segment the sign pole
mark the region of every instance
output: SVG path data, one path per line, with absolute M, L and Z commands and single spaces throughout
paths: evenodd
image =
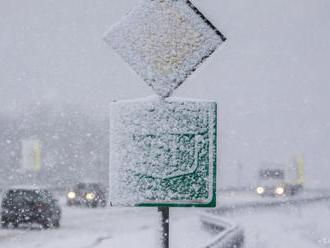
M 226 39 L 218 29 L 188 0 L 167 0 L 161 1 L 145 0 L 106 33 L 104 39 L 132 68 L 154 91 L 161 98 L 154 98 L 142 101 L 130 101 L 116 102 L 111 105 L 110 132 L 110 162 L 111 166 L 110 179 L 110 190 L 111 200 L 114 205 L 129 206 L 152 207 L 156 206 L 161 214 L 162 232 L 162 248 L 169 248 L 169 207 L 216 207 L 216 166 L 217 122 L 217 102 L 181 100 L 169 98 L 173 93 L 199 65 L 217 49 Z
M 158 207 L 158 211 L 161 212 L 161 216 L 162 230 L 162 248 L 169 248 L 169 226 L 170 222 L 169 213 L 169 207 Z

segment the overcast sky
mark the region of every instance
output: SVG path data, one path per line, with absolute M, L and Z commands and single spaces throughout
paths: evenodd
M 267 160 L 285 163 L 296 154 L 303 154 L 306 161 L 307 182 L 312 186 L 325 185 L 330 186 L 328 178 L 330 174 L 330 68 L 330 2 L 326 0 L 194 0 L 194 4 L 201 10 L 228 39 L 176 92 L 174 96 L 217 100 L 219 104 L 219 133 L 220 177 L 223 182 L 233 183 L 237 181 L 237 168 L 242 167 L 241 174 L 251 178 L 261 161 Z M 48 103 L 59 105 L 65 103 L 80 105 L 91 113 L 96 111 L 102 116 L 107 115 L 108 103 L 113 99 L 127 99 L 147 96 L 153 93 L 145 84 L 102 40 L 104 33 L 137 3 L 137 0 L 28 0 L 0 0 L 0 113 L 18 113 L 31 104 Z M 240 183 L 244 184 L 244 178 Z

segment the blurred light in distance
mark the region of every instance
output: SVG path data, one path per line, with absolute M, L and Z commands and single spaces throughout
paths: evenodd
M 266 190 L 262 187 L 257 187 L 256 192 L 259 194 L 263 194 L 265 191 Z
M 278 195 L 283 195 L 285 191 L 283 187 L 278 187 L 275 189 L 275 193 Z
M 89 200 L 93 200 L 95 198 L 95 194 L 93 193 L 87 193 L 86 195 L 86 199 Z
M 74 192 L 69 192 L 67 195 L 69 199 L 74 199 L 76 197 L 76 193 Z

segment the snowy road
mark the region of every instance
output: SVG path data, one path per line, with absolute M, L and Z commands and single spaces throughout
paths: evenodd
M 42 230 L 37 226 L 23 226 L 16 230 L 12 229 L 6 230 L 0 228 L 0 247 L 13 248 L 110 248 L 122 248 L 135 247 L 152 248 L 159 247 L 159 214 L 155 208 L 123 209 L 108 208 L 104 209 L 91 209 L 75 207 L 71 208 L 63 206 L 63 213 L 62 224 L 59 229 L 46 230 Z M 201 227 L 198 217 L 199 210 L 193 209 L 189 210 L 178 209 L 171 214 L 171 220 L 174 225 L 171 231 L 171 247 L 176 248 L 190 247 L 194 245 L 205 244 L 212 236 L 201 229 Z
M 62 226 L 56 230 L 41 230 L 36 226 L 21 227 L 17 230 L 10 229 L 0 231 L 0 247 L 12 248 L 10 247 L 21 248 L 59 248 L 63 247 L 70 248 L 79 248 L 102 247 L 106 243 L 108 248 L 110 243 L 116 244 L 116 240 L 120 238 L 123 233 L 127 242 L 140 240 L 134 240 L 134 236 L 143 237 L 149 235 L 157 230 L 157 223 L 158 216 L 156 212 L 149 209 L 142 209 L 138 211 L 134 210 L 100 209 L 68 208 L 63 206 L 63 211 Z M 148 238 L 143 240 L 148 248 L 148 241 L 152 242 L 156 241 Z M 116 245 L 111 246 L 112 247 L 121 247 Z
M 107 208 L 103 209 L 71 208 L 63 206 L 63 214 L 62 225 L 59 229 L 47 230 L 40 230 L 37 226 L 22 227 L 16 230 L 12 229 L 6 230 L 0 228 L 0 247 L 11 248 L 130 248 L 154 248 L 159 247 L 159 214 L 155 208 L 135 208 L 125 209 Z M 224 213 L 223 217 L 243 227 L 246 235 L 246 248 L 285 248 L 289 247 L 312 248 L 330 248 L 330 201 L 322 201 L 303 205 L 280 206 L 273 208 L 250 208 L 244 211 L 232 211 Z M 202 229 L 199 217 L 199 213 L 206 210 L 200 209 L 171 209 L 170 248 L 199 248 L 205 246 L 214 236 Z M 227 203 L 232 203 L 236 200 L 238 204 L 242 204 L 242 199 L 249 199 L 253 201 L 254 196 L 234 193 L 232 198 L 227 196 Z M 261 198 L 254 198 L 255 201 Z
M 313 202 L 326 201 L 330 201 L 330 192 L 327 190 L 306 190 L 301 193 L 294 196 L 285 197 L 274 197 L 268 196 L 262 197 L 258 195 L 253 191 L 231 192 L 219 192 L 217 208 L 215 212 L 219 212 L 221 213 L 231 211 L 236 212 L 240 210 L 244 211 L 251 208 L 270 208 L 279 206 L 284 205 L 286 206 L 293 205 L 309 204 Z

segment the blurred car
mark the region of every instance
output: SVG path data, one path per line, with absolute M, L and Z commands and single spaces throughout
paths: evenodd
M 262 162 L 262 168 L 258 170 L 258 174 L 257 178 L 258 184 L 256 188 L 256 193 L 262 196 L 271 196 L 275 197 L 288 196 L 293 196 L 303 191 L 304 183 L 304 159 L 300 157 L 296 157 L 287 164 L 282 164 L 270 162 Z
M 105 207 L 107 204 L 107 200 L 105 187 L 102 184 L 98 183 L 77 183 L 72 189 L 68 191 L 67 196 L 67 204 L 68 206 L 79 205 L 90 207 L 99 207 L 97 206 Z
M 4 228 L 8 227 L 11 223 L 14 227 L 18 227 L 22 223 L 37 223 L 41 225 L 45 228 L 53 227 L 58 228 L 60 225 L 61 213 L 61 209 L 57 201 L 48 190 L 42 189 L 33 189 L 20 188 L 16 189 L 10 189 L 6 191 L 2 200 L 1 207 L 1 226 Z

